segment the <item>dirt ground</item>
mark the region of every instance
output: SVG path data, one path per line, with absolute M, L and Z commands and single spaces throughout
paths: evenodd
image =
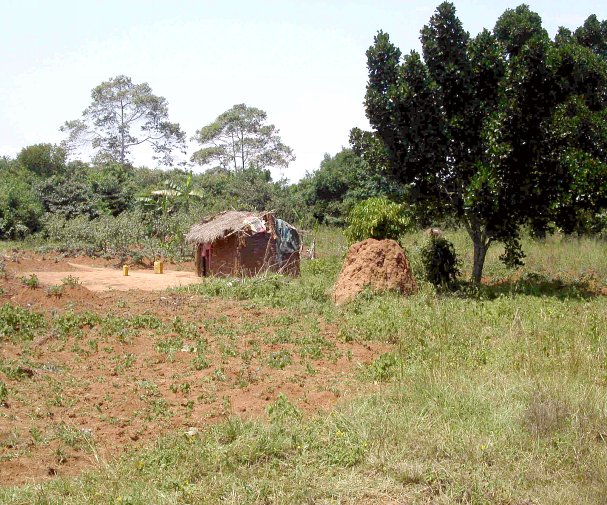
M 156 274 L 152 271 L 146 270 L 130 270 L 128 276 L 124 276 L 121 269 L 88 266 L 75 263 L 67 263 L 71 270 L 61 271 L 53 271 L 23 272 L 26 276 L 32 273 L 36 274 L 42 284 L 49 285 L 59 285 L 62 279 L 70 275 L 77 277 L 83 286 L 92 291 L 99 291 L 116 290 L 123 291 L 135 289 L 147 291 L 153 291 L 199 283 L 201 279 L 192 272 L 172 270 L 167 269 L 161 274 Z
M 145 270 L 134 270 L 127 279 L 111 264 L 85 258 L 61 259 L 29 255 L 4 258 L 8 277 L 0 281 L 3 303 L 26 307 L 43 314 L 46 325 L 29 340 L 0 337 L 0 380 L 7 386 L 8 396 L 0 410 L 0 479 L 3 485 L 31 483 L 61 475 L 75 475 L 176 429 L 192 433 L 231 415 L 254 417 L 265 415 L 267 407 L 281 392 L 306 413 L 330 408 L 340 397 L 354 395 L 361 384 L 357 377 L 358 371 L 390 347 L 377 343 L 342 342 L 335 327 L 317 318 L 298 319 L 287 311 L 255 307 L 251 304 L 157 290 L 173 282 L 201 281 L 191 274 L 191 265 L 170 265 L 167 274 L 157 275 Z M 66 286 L 61 296 L 51 296 L 43 286 L 30 290 L 18 277 L 35 272 L 42 284 L 58 284 L 67 275 L 78 276 L 83 285 Z
M 162 290 L 172 287 L 177 287 L 200 282 L 200 278 L 195 274 L 193 264 L 189 262 L 177 265 L 166 262 L 163 274 L 155 274 L 152 268 L 139 265 L 129 266 L 129 275 L 124 277 L 122 267 L 114 261 L 86 257 L 66 258 L 59 256 L 41 256 L 34 254 L 18 253 L 5 257 L 12 269 L 22 276 L 28 276 L 34 273 L 43 285 L 59 285 L 63 279 L 69 276 L 76 277 L 83 286 L 92 291 L 123 290 L 139 289 L 146 291 Z

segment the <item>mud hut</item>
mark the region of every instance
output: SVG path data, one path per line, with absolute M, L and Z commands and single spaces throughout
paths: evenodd
M 299 275 L 300 250 L 300 238 L 296 229 L 284 221 L 275 217 L 271 211 L 261 213 L 237 211 L 228 211 L 203 219 L 200 223 L 193 225 L 185 237 L 186 241 L 196 246 L 195 261 L 197 275 L 202 277 L 211 275 L 224 276 L 237 276 L 241 275 L 252 276 L 268 270 L 293 275 Z

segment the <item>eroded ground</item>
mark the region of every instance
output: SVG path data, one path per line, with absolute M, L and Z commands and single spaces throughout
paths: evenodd
M 344 342 L 337 337 L 335 329 L 318 318 L 301 319 L 286 311 L 256 307 L 251 304 L 164 291 L 112 290 L 93 292 L 82 285 L 65 285 L 57 294 L 44 285 L 28 289 L 19 278 L 34 271 L 43 284 L 47 271 L 80 277 L 82 270 L 72 265 L 68 270 L 54 258 L 24 255 L 5 259 L 7 278 L 0 280 L 4 301 L 43 315 L 37 319 L 10 307 L 8 336 L 0 338 L 0 379 L 9 390 L 0 409 L 0 473 L 3 485 L 33 482 L 59 475 L 72 475 L 173 430 L 195 431 L 234 413 L 245 417 L 265 415 L 267 407 L 281 392 L 306 412 L 329 408 L 340 396 L 356 394 L 358 369 L 387 350 L 384 344 Z M 100 261 L 80 259 L 69 262 L 99 268 L 113 267 Z M 50 284 L 60 284 L 61 277 Z

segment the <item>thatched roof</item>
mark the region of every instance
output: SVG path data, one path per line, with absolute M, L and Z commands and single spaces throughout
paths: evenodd
M 193 244 L 207 243 L 211 243 L 230 234 L 247 228 L 250 225 L 244 221 L 252 216 L 261 218 L 269 213 L 265 212 L 261 213 L 242 211 L 228 211 L 216 215 L 205 218 L 199 223 L 192 226 L 185 237 L 186 241 Z

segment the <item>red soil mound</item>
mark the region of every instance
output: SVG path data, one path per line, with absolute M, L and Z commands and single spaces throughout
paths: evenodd
M 416 283 L 412 275 L 409 263 L 404 251 L 396 241 L 369 239 L 353 244 L 350 248 L 335 286 L 333 295 L 335 303 L 342 304 L 351 300 L 367 286 L 376 291 L 396 290 L 403 294 L 410 294 L 416 290 Z
M 13 288 L 14 295 L 10 299 L 11 302 L 18 305 L 40 309 L 49 308 L 66 307 L 68 304 L 74 308 L 79 307 L 85 309 L 91 309 L 102 306 L 102 302 L 96 294 L 81 285 L 74 285 L 72 286 L 62 286 L 58 292 L 49 291 L 44 287 L 40 287 L 33 289 L 23 286 Z

